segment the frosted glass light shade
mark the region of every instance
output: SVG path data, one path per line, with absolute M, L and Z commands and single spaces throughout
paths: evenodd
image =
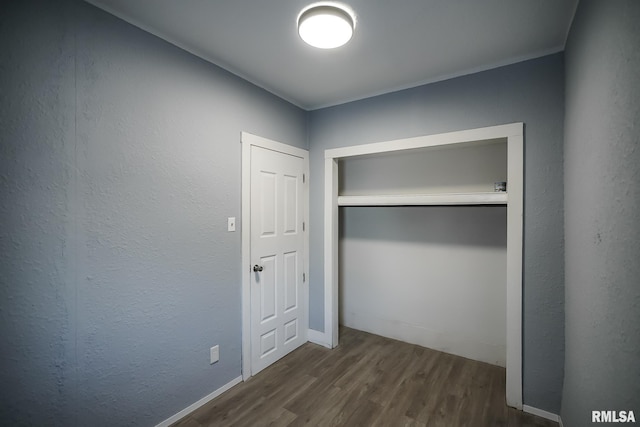
M 349 13 L 342 9 L 334 6 L 323 5 L 321 6 L 311 7 L 303 12 L 298 19 L 298 32 L 303 41 L 312 46 L 323 49 L 329 49 L 336 48 L 345 44 L 351 39 L 354 29 L 354 23 L 353 19 Z

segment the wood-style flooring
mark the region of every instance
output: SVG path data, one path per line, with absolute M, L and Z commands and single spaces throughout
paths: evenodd
M 332 350 L 308 343 L 293 352 L 247 381 L 238 385 L 173 425 L 182 427 L 221 426 L 440 426 L 446 427 L 519 426 L 553 427 L 559 424 L 505 406 L 505 370 L 502 368 L 352 329 L 340 327 L 340 346 Z

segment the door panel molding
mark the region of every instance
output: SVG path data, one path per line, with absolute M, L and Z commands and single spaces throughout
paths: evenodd
M 274 141 L 245 132 L 241 132 L 242 158 L 242 170 L 241 174 L 242 196 L 240 232 L 241 232 L 242 259 L 241 263 L 242 293 L 242 379 L 246 380 L 251 377 L 251 274 L 255 274 L 252 269 L 251 258 L 251 149 L 254 146 L 297 157 L 303 159 L 303 170 L 306 178 L 302 182 L 303 211 L 301 213 L 304 221 L 308 223 L 309 203 L 309 154 L 307 150 Z M 302 297 L 305 304 L 304 315 L 300 322 L 296 322 L 289 325 L 285 332 L 291 340 L 292 335 L 303 335 L 306 342 L 307 340 L 309 303 L 308 298 L 308 280 L 302 284 L 303 293 Z M 308 228 L 303 232 L 304 238 L 304 252 L 302 262 L 305 277 L 309 277 L 308 271 L 309 267 L 309 237 Z

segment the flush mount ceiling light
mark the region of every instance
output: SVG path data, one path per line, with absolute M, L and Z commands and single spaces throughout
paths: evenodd
M 336 48 L 345 44 L 350 40 L 353 34 L 355 26 L 355 20 L 353 14 L 341 5 L 321 3 L 318 4 L 310 5 L 301 12 L 298 18 L 298 32 L 303 41 L 312 46 L 323 49 L 329 49 Z

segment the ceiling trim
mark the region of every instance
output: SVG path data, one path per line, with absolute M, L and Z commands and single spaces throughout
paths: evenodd
M 349 103 L 425 85 L 444 81 L 530 60 L 564 51 L 571 25 L 570 24 L 563 43 L 554 47 L 529 54 L 517 56 L 501 61 L 452 73 L 442 75 L 432 78 L 408 83 L 354 97 L 349 97 L 330 103 L 314 105 L 304 105 L 284 95 L 277 92 L 226 63 L 218 58 L 213 57 L 197 49 L 191 48 L 156 30 L 137 20 L 124 15 L 98 0 L 84 0 L 87 2 L 118 18 L 195 56 L 263 90 L 305 111 L 313 111 Z M 572 22 L 575 17 L 578 1 L 572 15 Z

